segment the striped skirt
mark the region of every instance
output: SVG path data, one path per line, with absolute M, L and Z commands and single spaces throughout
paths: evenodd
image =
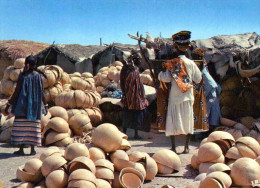
M 12 130 L 11 139 L 11 144 L 16 145 L 27 145 L 40 146 L 41 144 L 41 127 L 40 120 L 36 120 L 20 119 L 15 119 Z

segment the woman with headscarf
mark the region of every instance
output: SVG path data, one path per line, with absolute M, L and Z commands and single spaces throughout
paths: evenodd
M 176 152 L 175 145 L 175 136 L 180 135 L 186 135 L 186 140 L 185 147 L 183 153 L 189 153 L 189 143 L 191 135 L 194 131 L 193 110 L 193 105 L 194 101 L 192 81 L 198 83 L 201 81 L 202 75 L 199 69 L 194 62 L 186 57 L 185 55 L 190 44 L 190 31 L 182 31 L 177 33 L 172 36 L 174 44 L 178 54 L 178 58 L 171 59 L 166 61 L 163 65 L 166 69 L 166 71 L 161 71 L 158 76 L 158 79 L 163 82 L 171 83 L 171 87 L 169 96 L 167 112 L 166 121 L 166 136 L 170 136 L 172 145 L 172 150 Z
M 11 140 L 11 144 L 15 145 L 21 148 L 13 153 L 19 155 L 24 155 L 24 151 L 23 148 L 28 145 L 31 146 L 31 155 L 37 154 L 34 147 L 41 145 L 41 126 L 40 122 L 42 114 L 47 114 L 47 107 L 44 95 L 44 91 L 43 84 L 42 75 L 45 76 L 44 74 L 36 69 L 36 58 L 31 55 L 26 58 L 25 63 L 25 67 L 23 71 L 19 76 L 16 88 L 14 93 L 11 98 L 8 102 L 5 111 L 6 114 L 9 114 L 9 110 L 10 106 L 12 107 L 11 112 L 15 115 L 15 120 L 12 129 Z
M 144 87 L 139 75 L 139 71 L 137 67 L 134 65 L 139 63 L 138 55 L 132 51 L 132 55 L 128 58 L 127 62 L 123 61 L 123 65 L 124 64 L 120 73 L 120 85 L 122 92 L 122 97 L 121 101 L 123 105 L 122 118 L 122 126 L 124 130 L 125 133 L 127 129 L 127 128 L 131 128 L 135 130 L 135 138 L 137 139 L 141 138 L 138 135 L 138 129 L 141 129 L 143 125 L 145 109 L 147 108 L 148 104 L 148 102 L 145 96 L 145 94 Z

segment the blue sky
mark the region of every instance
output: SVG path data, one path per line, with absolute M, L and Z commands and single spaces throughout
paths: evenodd
M 148 32 L 154 37 L 158 37 L 161 31 L 162 37 L 171 37 L 171 35 L 181 30 L 190 30 L 192 33 L 192 40 L 204 39 L 219 35 L 228 35 L 249 32 L 253 32 L 260 33 L 260 0 L 148 0 L 48 0 L 0 0 L 0 40 L 9 40 L 13 39 L 22 40 L 28 40 L 48 43 L 51 44 L 55 39 L 55 43 L 88 45 L 91 44 L 99 44 L 99 38 L 102 37 L 102 41 L 107 44 L 115 42 L 135 44 L 137 42 L 127 36 L 128 33 L 135 34 L 138 30 L 142 35 Z

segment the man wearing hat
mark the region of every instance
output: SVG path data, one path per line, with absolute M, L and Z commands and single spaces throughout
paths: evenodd
M 163 63 L 163 65 L 166 69 L 166 71 L 161 71 L 158 76 L 158 79 L 163 82 L 171 82 L 171 88 L 169 96 L 167 113 L 166 120 L 166 136 L 170 136 L 172 145 L 172 150 L 176 152 L 175 145 L 175 136 L 183 134 L 186 135 L 186 140 L 185 147 L 183 153 L 189 153 L 189 147 L 188 147 L 191 134 L 193 134 L 194 119 L 193 118 L 193 105 L 194 101 L 192 80 L 196 83 L 201 83 L 202 75 L 199 69 L 195 63 L 191 60 L 186 57 L 185 54 L 190 44 L 190 36 L 191 32 L 187 31 L 182 31 L 177 33 L 172 36 L 174 44 L 178 54 L 178 58 L 171 59 Z

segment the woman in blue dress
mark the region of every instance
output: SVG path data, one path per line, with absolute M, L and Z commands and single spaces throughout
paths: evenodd
M 19 155 L 24 155 L 24 151 L 23 148 L 28 145 L 31 146 L 31 155 L 37 154 L 34 147 L 41 145 L 41 126 L 40 122 L 42 114 L 47 112 L 47 107 L 44 95 L 44 91 L 43 84 L 42 75 L 45 76 L 44 74 L 36 69 L 36 59 L 33 55 L 26 57 L 25 63 L 25 67 L 23 71 L 19 76 L 16 88 L 14 93 L 11 98 L 8 102 L 5 111 L 6 114 L 9 114 L 9 108 L 12 107 L 11 112 L 15 115 L 15 120 L 12 129 L 11 140 L 11 144 L 12 144 L 21 148 L 17 151 L 13 153 Z

